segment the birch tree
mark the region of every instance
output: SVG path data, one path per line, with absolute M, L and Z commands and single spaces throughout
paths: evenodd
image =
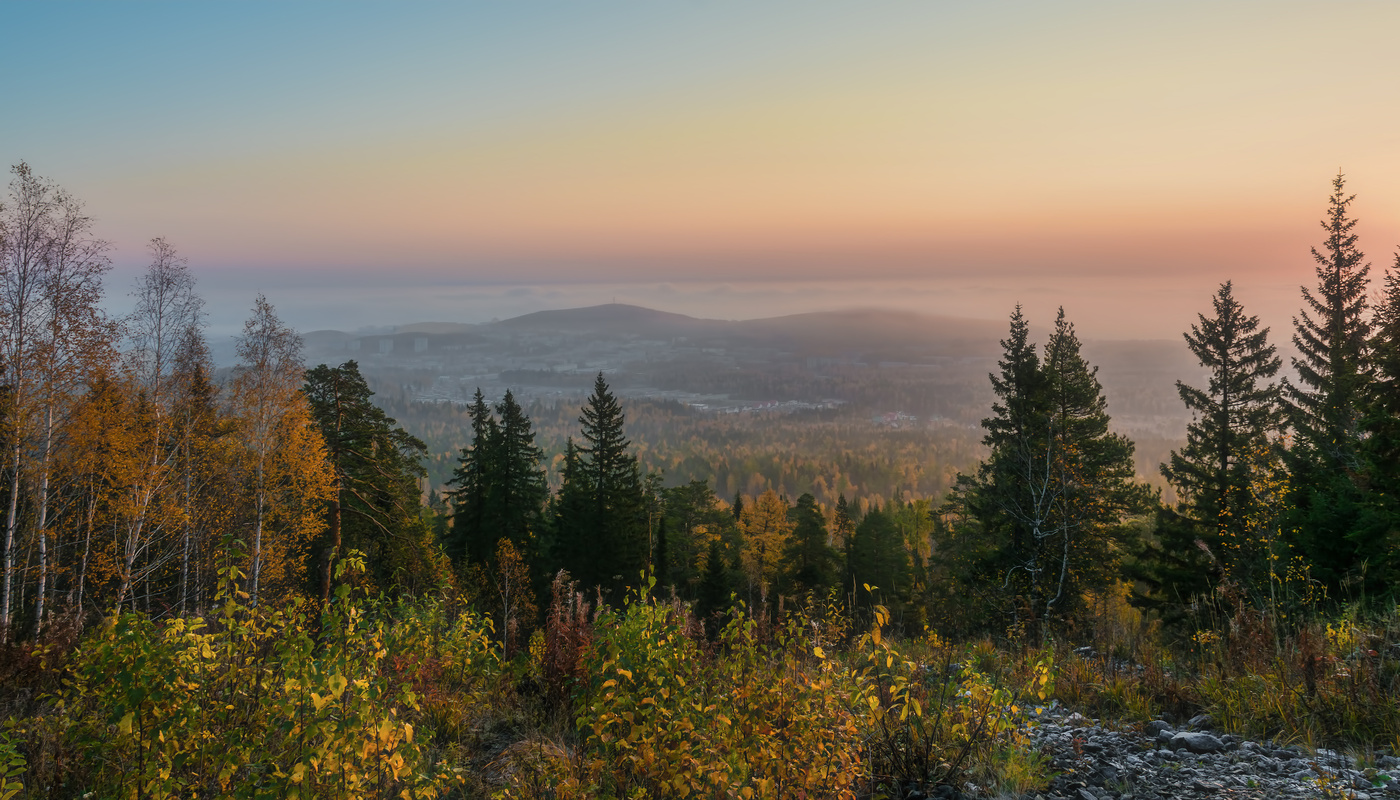
M 263 536 L 273 488 L 269 474 L 285 418 L 303 401 L 299 392 L 303 375 L 299 336 L 277 317 L 274 308 L 260 293 L 235 347 L 238 360 L 230 386 L 231 413 L 238 421 L 241 437 L 249 463 L 248 478 L 253 513 L 249 591 L 252 604 L 257 604 L 263 563 Z
M 4 439 L 10 494 L 5 520 L 3 584 L 0 588 L 0 640 L 8 640 L 13 619 L 16 574 L 14 555 L 25 506 L 31 509 L 37 553 L 36 632 L 42 629 L 49 587 L 49 511 L 54 452 L 63 415 L 98 361 L 111 356 L 116 328 L 101 311 L 102 278 L 110 266 L 107 243 L 92 236 L 92 219 L 85 214 L 82 203 L 50 181 L 34 175 L 26 163 L 13 167 L 9 201 L 0 211 L 0 343 L 0 361 L 5 368 L 9 391 L 6 398 Z
M 202 320 L 202 301 L 194 291 L 195 282 L 186 262 L 164 238 L 154 238 L 149 244 L 151 262 L 132 293 L 137 303 L 126 324 L 130 344 L 126 354 L 129 387 L 139 394 L 133 398 L 133 408 L 140 410 L 141 431 L 133 431 L 141 445 L 130 468 L 122 502 L 123 557 L 122 580 L 115 603 L 119 609 L 138 574 L 137 558 L 146 562 L 138 568 L 144 578 L 176 557 L 172 530 L 189 510 L 174 495 L 178 487 L 180 450 L 173 425 L 178 357 L 183 340 L 198 333 Z M 179 554 L 188 555 L 188 526 L 182 526 L 186 541 Z

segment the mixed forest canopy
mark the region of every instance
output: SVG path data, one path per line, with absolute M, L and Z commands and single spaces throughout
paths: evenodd
M 514 391 L 443 410 L 434 429 L 411 431 L 392 416 L 355 360 L 307 366 L 301 337 L 256 295 L 230 370 L 214 369 L 193 270 L 170 241 L 154 238 L 127 317 L 102 310 L 110 251 L 77 198 L 18 164 L 0 207 L 0 501 L 5 516 L 0 601 L 0 697 L 17 714 L 0 732 L 0 798 L 18 796 L 27 770 L 47 796 L 436 797 L 471 784 L 464 762 L 509 776 L 498 797 L 788 797 L 927 796 L 933 784 L 1044 788 L 1046 765 L 1017 726 L 1066 678 L 1062 699 L 1095 700 L 1140 715 L 1197 704 L 1222 709 L 1237 725 L 1374 746 L 1400 737 L 1394 618 L 1400 574 L 1400 252 L 1373 284 L 1341 174 L 1326 205 L 1314 285 L 1302 287 L 1288 376 L 1273 336 L 1223 282 L 1182 338 L 1199 371 L 1175 387 L 1192 421 L 1157 467 L 1169 493 L 1144 481 L 1136 443 L 1112 426 L 1104 384 L 1063 307 L 1042 339 L 1016 306 L 987 382 L 991 401 L 971 433 L 934 442 L 897 428 L 873 437 L 824 407 L 781 418 L 756 415 L 700 424 L 684 405 L 624 403 L 601 370 L 580 405 L 523 405 Z M 510 702 L 508 729 L 527 718 L 563 720 L 561 732 L 497 748 L 486 765 L 478 714 Z M 1123 621 L 1110 658 L 1057 671 L 1054 662 Z M 1159 632 L 1184 660 L 1168 670 Z M 1143 670 L 1136 684 L 1122 677 L 1125 662 Z M 1138 645 L 1149 630 L 1158 658 Z
M 465 413 L 448 480 L 429 481 L 427 446 L 384 412 L 354 360 L 305 368 L 297 336 L 260 295 L 237 343 L 237 366 L 220 380 L 211 364 L 194 274 L 170 242 L 156 238 L 130 315 L 117 320 L 101 309 L 109 254 L 80 202 L 24 165 L 15 166 L 0 221 L 5 529 L 0 637 L 41 638 L 56 621 L 70 626 L 127 608 L 159 616 L 195 615 L 210 607 L 220 566 L 237 561 L 251 602 L 297 595 L 326 602 L 333 592 L 337 561 L 352 550 L 367 555 L 369 584 L 391 596 L 457 590 L 493 611 L 500 631 L 535 628 L 543 592 L 560 569 L 614 602 L 643 575 L 710 614 L 737 602 L 774 608 L 833 595 L 854 609 L 881 604 L 905 627 L 1049 637 L 1080 622 L 1088 598 L 1130 581 L 1138 603 L 1170 620 L 1200 614 L 1200 600 L 1227 596 L 1277 604 L 1324 596 L 1338 603 L 1392 602 L 1400 530 L 1400 254 L 1374 292 L 1341 175 L 1328 200 L 1314 286 L 1302 287 L 1292 379 L 1283 379 L 1271 332 L 1241 306 L 1227 280 L 1183 339 L 1209 381 L 1200 387 L 1178 382 L 1179 400 L 1192 415 L 1186 441 L 1160 465 L 1175 502 L 1135 478 L 1134 443 L 1111 429 L 1105 393 L 1063 308 L 1045 342 L 1031 341 L 1031 322 L 1015 309 L 990 386 L 994 401 L 981 423 L 981 463 L 959 475 L 946 461 L 929 473 L 930 453 L 886 439 L 891 451 L 837 461 L 831 471 L 886 468 L 908 491 L 855 498 L 849 474 L 814 474 L 822 462 L 790 462 L 777 482 L 749 480 L 759 459 L 784 459 L 779 441 L 708 443 L 713 463 L 674 459 L 671 470 L 643 467 L 625 408 L 600 372 L 559 456 L 547 460 L 530 415 L 509 391 L 494 405 L 478 393 Z

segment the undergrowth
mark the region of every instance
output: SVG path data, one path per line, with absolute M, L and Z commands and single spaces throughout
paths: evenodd
M 876 605 L 854 619 L 834 596 L 778 617 L 737 606 L 712 638 L 685 602 L 656 598 L 648 580 L 618 608 L 592 605 L 561 572 L 544 625 L 506 661 L 489 617 L 438 599 L 391 603 L 357 595 L 346 583 L 326 607 L 251 608 L 238 588 L 242 575 L 229 566 L 215 615 L 158 622 L 139 614 L 117 615 L 79 639 L 12 652 L 3 666 L 15 681 L 3 694 L 10 718 L 0 733 L 0 798 L 326 797 L 481 798 L 897 798 L 970 781 L 995 794 L 1018 796 L 1046 788 L 1049 764 L 1028 739 L 1029 717 L 1054 699 L 1092 716 L 1135 722 L 1210 713 L 1217 727 L 1255 737 L 1376 754 L 1400 748 L 1400 615 L 1350 616 L 1289 625 L 1244 605 L 1174 649 L 1154 626 L 1112 598 L 1087 598 L 1102 605 L 1097 626 L 1079 632 L 1091 645 L 951 642 L 928 630 L 920 638 L 892 639 L 888 611 Z M 341 565 L 348 574 L 362 566 L 353 556 Z

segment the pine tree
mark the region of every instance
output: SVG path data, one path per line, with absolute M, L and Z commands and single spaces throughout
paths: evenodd
M 422 519 L 419 482 L 426 474 L 421 462 L 427 451 L 423 442 L 405 431 L 372 402 L 373 394 L 353 360 L 334 368 L 324 364 L 307 371 L 304 391 L 327 448 L 337 491 L 327 507 L 327 531 L 320 549 L 319 590 L 322 603 L 329 599 L 334 564 L 346 545 L 365 552 L 381 590 L 400 590 L 411 584 L 422 584 L 430 580 L 425 526 Z

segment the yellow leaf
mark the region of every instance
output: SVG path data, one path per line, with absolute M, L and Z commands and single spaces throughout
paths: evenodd
M 290 776 L 292 782 L 298 784 L 305 778 L 306 766 L 304 763 L 297 763 L 292 770 Z
M 813 652 L 814 656 L 820 659 L 825 659 L 826 657 L 824 650 L 819 646 L 815 646 Z
M 128 712 L 120 721 L 118 725 L 119 734 L 130 735 L 132 731 L 132 727 L 134 719 L 134 712 Z

